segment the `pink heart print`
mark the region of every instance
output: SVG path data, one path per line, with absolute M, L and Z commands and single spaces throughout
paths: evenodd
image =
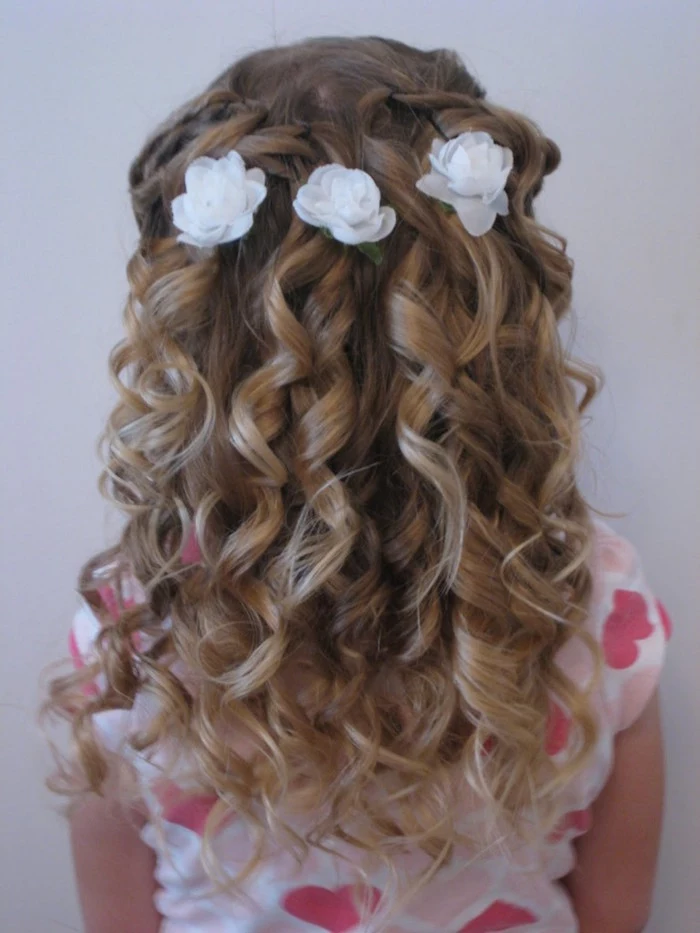
M 653 634 L 654 629 L 648 618 L 648 609 L 646 601 L 640 593 L 626 590 L 616 590 L 613 599 L 613 608 L 604 625 L 602 644 L 605 660 L 610 668 L 620 670 L 631 667 L 639 657 L 640 650 L 637 642 L 644 640 Z
M 553 832 L 548 837 L 550 843 L 555 844 L 559 842 L 568 835 L 577 836 L 584 834 L 589 830 L 592 822 L 592 816 L 590 808 L 572 811 L 565 815 Z
M 555 756 L 565 749 L 567 745 L 569 737 L 571 722 L 569 718 L 561 707 L 553 701 L 551 709 L 547 732 L 545 749 L 548 755 Z
M 152 789 L 160 804 L 162 817 L 164 821 L 184 827 L 199 835 L 203 836 L 209 814 L 219 799 L 214 795 L 204 794 L 189 794 L 170 781 L 162 780 L 155 785 Z
M 516 927 L 529 925 L 537 922 L 538 918 L 529 910 L 516 905 L 501 901 L 495 901 L 485 911 L 462 927 L 458 933 L 502 933 Z
M 359 925 L 361 918 L 355 905 L 356 900 L 360 903 L 366 902 L 368 912 L 374 912 L 381 897 L 381 892 L 374 887 L 368 892 L 361 892 L 353 899 L 354 886 L 348 885 L 334 889 L 329 889 L 317 886 L 309 886 L 295 889 L 287 893 L 283 899 L 283 907 L 290 914 L 300 920 L 314 924 L 331 933 L 344 933 Z

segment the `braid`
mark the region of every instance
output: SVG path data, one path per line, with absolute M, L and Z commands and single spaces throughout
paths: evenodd
M 163 125 L 159 127 L 147 142 L 136 160 L 132 163 L 129 174 L 130 187 L 137 188 L 157 170 L 170 161 L 187 143 L 198 138 L 203 130 L 211 125 L 232 119 L 244 111 L 244 103 L 238 96 L 229 91 L 219 90 L 202 94 L 171 115 Z

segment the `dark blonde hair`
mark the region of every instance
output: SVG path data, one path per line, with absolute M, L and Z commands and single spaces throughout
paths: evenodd
M 126 608 L 103 629 L 98 664 L 53 684 L 50 705 L 70 719 L 85 784 L 99 792 L 107 766 L 90 724 L 95 712 L 131 705 L 138 690 L 156 696 L 160 712 L 149 731 L 134 738 L 140 749 L 175 736 L 195 759 L 202 781 L 258 829 L 303 849 L 340 838 L 387 860 L 409 842 L 441 862 L 454 842 L 455 777 L 516 829 L 534 812 L 545 815 L 594 744 L 596 727 L 585 696 L 556 666 L 555 655 L 581 628 L 591 593 L 589 513 L 576 484 L 580 413 L 595 392 L 594 376 L 567 357 L 556 328 L 570 303 L 572 269 L 562 240 L 533 217 L 533 199 L 559 160 L 558 148 L 527 119 L 490 103 L 454 53 L 424 52 L 381 38 L 316 40 L 259 52 L 237 63 L 158 129 L 131 167 L 130 186 L 141 239 L 130 263 L 125 337 L 110 357 L 119 398 L 106 430 L 105 493 L 127 516 L 120 544 L 87 563 L 80 586 L 89 599 L 100 584 L 133 573 L 146 590 L 145 605 Z M 269 193 L 248 236 L 205 255 L 177 243 L 169 207 L 193 158 L 232 150 L 267 173 Z M 478 239 L 416 190 L 432 140 L 482 130 L 513 151 L 509 214 Z M 399 216 L 379 266 L 303 224 L 291 210 L 294 193 L 315 167 L 328 161 L 363 168 Z M 547 756 L 546 737 L 552 700 L 569 711 L 576 739 L 564 764 Z M 107 685 L 99 696 L 79 698 L 76 686 L 100 669 Z M 194 529 L 203 555 L 195 566 L 181 559 Z M 239 732 L 252 741 L 252 758 L 233 752 L 229 738 Z M 308 832 L 292 831 L 285 813 L 306 815 Z M 187 665 L 188 687 L 171 670 L 174 657 Z M 150 648 L 137 649 L 136 631 L 148 633 Z

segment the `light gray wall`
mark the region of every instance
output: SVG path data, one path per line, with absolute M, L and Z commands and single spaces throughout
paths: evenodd
M 692 933 L 700 915 L 697 866 L 700 859 L 700 687 L 699 564 L 700 358 L 698 230 L 700 145 L 698 116 L 700 8 L 693 0 L 470 0 L 343 0 L 188 0 L 14 0 L 1 0 L 0 172 L 0 273 L 2 277 L 2 616 L 0 656 L 1 811 L 0 928 L 7 933 L 79 930 L 64 829 L 40 783 L 46 762 L 33 720 L 40 669 L 64 651 L 76 570 L 86 555 L 101 545 L 110 529 L 94 486 L 98 467 L 92 448 L 111 400 L 104 359 L 120 332 L 119 311 L 125 292 L 124 263 L 135 238 L 126 202 L 126 167 L 153 124 L 243 51 L 312 34 L 386 34 L 425 46 L 455 45 L 496 100 L 531 113 L 562 146 L 565 160 L 542 197 L 542 216 L 567 234 L 577 265 L 578 350 L 603 364 L 608 388 L 595 407 L 585 482 L 599 505 L 627 513 L 618 526 L 632 536 L 645 558 L 649 575 L 676 619 L 677 633 L 663 683 L 669 764 L 668 812 L 652 933 Z

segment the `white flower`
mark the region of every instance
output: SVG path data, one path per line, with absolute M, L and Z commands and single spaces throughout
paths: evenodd
M 188 167 L 185 174 L 185 193 L 175 198 L 171 205 L 174 225 L 183 232 L 176 238 L 180 242 L 202 247 L 211 247 L 236 240 L 243 236 L 252 226 L 254 213 L 267 195 L 264 172 L 258 168 L 246 169 L 244 161 L 238 153 L 232 150 L 224 157 L 217 159 L 202 157 L 195 159 Z
M 472 236 L 480 236 L 492 228 L 497 214 L 504 215 L 508 213 L 508 198 L 504 189 L 513 164 L 512 150 L 496 145 L 490 134 L 483 132 L 466 132 L 447 142 L 434 140 L 430 157 L 432 172 L 421 177 L 415 186 L 425 194 L 451 206 L 455 209 L 463 225 Z
M 380 192 L 374 180 L 362 170 L 350 169 L 338 164 L 328 164 L 319 167 L 312 172 L 307 183 L 300 188 L 293 205 L 296 212 L 303 221 L 313 226 L 327 229 L 334 239 L 345 244 L 358 245 L 376 242 L 386 237 L 393 229 L 396 223 L 396 214 L 392 208 L 380 206 Z

